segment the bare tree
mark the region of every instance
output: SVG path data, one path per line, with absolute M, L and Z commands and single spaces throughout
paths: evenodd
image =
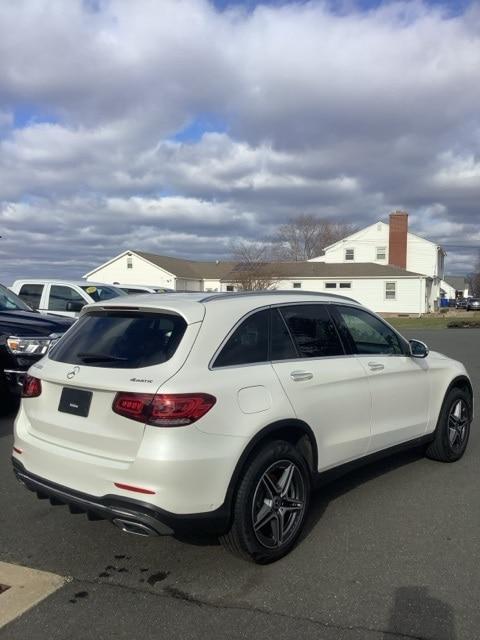
M 232 244 L 232 251 L 236 264 L 228 276 L 229 281 L 239 290 L 246 291 L 270 289 L 274 288 L 275 279 L 273 274 L 274 268 L 271 257 L 271 249 L 270 245 L 259 242 L 251 243 L 241 240 Z
M 328 220 L 311 215 L 298 215 L 280 227 L 274 238 L 276 249 L 275 253 L 278 259 L 286 261 L 305 261 L 323 254 L 324 248 L 332 244 L 356 231 L 356 227 L 352 224 L 342 223 L 335 223 Z
M 472 275 L 470 279 L 471 289 L 471 294 L 474 296 L 480 296 L 480 250 L 478 256 L 475 267 L 475 270 Z

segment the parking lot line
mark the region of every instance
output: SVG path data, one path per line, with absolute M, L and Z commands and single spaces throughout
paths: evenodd
M 0 628 L 18 617 L 65 584 L 69 579 L 52 573 L 31 569 L 27 567 L 0 562 L 0 584 L 7 588 L 0 592 Z

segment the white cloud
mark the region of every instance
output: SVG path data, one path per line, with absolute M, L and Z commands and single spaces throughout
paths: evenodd
M 466 264 L 478 223 L 480 130 L 480 82 L 480 9 L 475 3 L 466 13 L 452 17 L 419 2 L 395 2 L 365 13 L 353 10 L 340 14 L 330 11 L 326 3 L 312 1 L 260 7 L 249 13 L 237 9 L 218 13 L 207 0 L 109 0 L 94 12 L 84 1 L 23 0 L 0 4 L 0 199 L 1 251 L 10 256 L 16 273 L 48 268 L 42 257 L 53 255 L 73 273 L 133 245 L 179 255 L 214 256 L 217 251 L 225 254 L 229 236 L 268 237 L 276 224 L 297 213 L 308 212 L 368 223 L 398 207 L 410 209 L 413 228 L 435 240 L 455 241 L 457 249 L 449 252 L 450 266 Z M 175 133 L 204 118 L 221 124 L 220 129 L 184 143 L 175 138 Z M 19 124 L 14 112 L 31 114 Z M 52 250 L 52 237 L 61 239 Z

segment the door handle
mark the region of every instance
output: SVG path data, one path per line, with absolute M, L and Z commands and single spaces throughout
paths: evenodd
M 292 371 L 290 374 L 291 379 L 296 382 L 309 380 L 313 378 L 313 373 L 306 371 Z
M 368 362 L 368 367 L 373 371 L 379 371 L 384 369 L 384 365 L 380 363 L 372 362 Z

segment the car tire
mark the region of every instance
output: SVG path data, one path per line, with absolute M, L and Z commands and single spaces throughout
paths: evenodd
M 261 564 L 267 564 L 275 561 L 288 554 L 295 544 L 302 530 L 308 510 L 311 490 L 311 473 L 307 463 L 296 447 L 285 441 L 277 440 L 267 444 L 256 452 L 249 462 L 240 479 L 233 506 L 233 519 L 230 531 L 220 538 L 225 548 L 236 556 Z
M 425 454 L 430 458 L 440 461 L 447 462 L 454 462 L 460 459 L 463 455 L 466 449 L 470 433 L 470 428 L 472 417 L 472 405 L 470 395 L 462 389 L 454 388 L 448 392 L 444 400 L 439 417 L 434 439 L 427 449 Z

